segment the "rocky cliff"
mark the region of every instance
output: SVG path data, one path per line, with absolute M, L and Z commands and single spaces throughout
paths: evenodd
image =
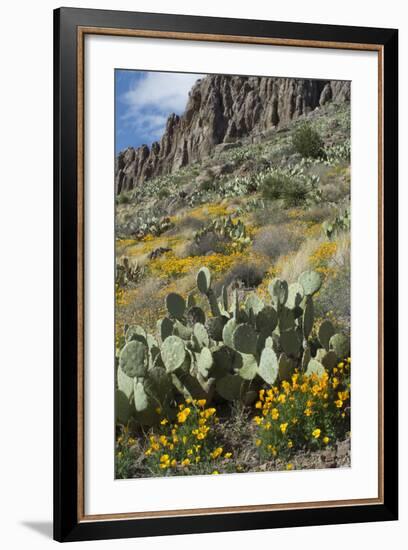
M 311 111 L 329 101 L 348 101 L 350 97 L 350 82 L 260 77 L 247 77 L 218 75 L 209 76 L 197 81 L 190 92 L 185 111 L 181 116 L 173 114 L 169 116 L 161 141 L 153 143 L 150 149 L 147 145 L 124 150 L 116 157 L 115 174 L 115 187 L 117 193 L 132 189 L 154 176 L 170 173 L 192 162 L 199 161 L 208 156 L 218 144 L 231 142 L 270 130 Z

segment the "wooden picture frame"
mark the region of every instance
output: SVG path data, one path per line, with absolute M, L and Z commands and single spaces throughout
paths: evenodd
M 398 516 L 398 448 L 397 401 L 398 390 L 397 353 L 398 345 L 397 283 L 398 215 L 397 204 L 398 118 L 398 30 L 387 29 L 217 18 L 65 8 L 54 11 L 54 303 L 54 538 L 59 541 L 67 541 L 223 531 L 360 522 L 396 520 Z M 238 503 L 234 507 L 90 516 L 85 514 L 84 495 L 84 313 L 84 233 L 86 229 L 84 208 L 84 37 L 90 34 L 180 40 L 319 48 L 327 48 L 377 52 L 379 69 L 378 92 L 379 105 L 378 126 L 378 186 L 379 194 L 378 215 L 379 287 L 378 292 L 379 334 L 378 367 L 378 488 L 378 497 L 358 500 L 306 502 L 253 506 Z

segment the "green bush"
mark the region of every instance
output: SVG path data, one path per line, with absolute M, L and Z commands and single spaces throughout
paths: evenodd
M 274 200 L 281 199 L 283 195 L 284 189 L 290 185 L 290 179 L 288 176 L 277 174 L 271 174 L 264 178 L 261 186 L 262 196 L 267 200 Z
M 320 196 L 320 192 L 318 188 L 319 179 L 314 176 L 307 176 L 301 172 L 292 171 L 292 173 L 287 174 L 277 171 L 274 173 L 266 176 L 261 183 L 261 190 L 263 198 L 270 201 L 282 199 L 284 208 L 289 208 L 301 206 L 305 204 L 312 204 L 319 201 Z
M 322 139 L 318 132 L 308 123 L 303 123 L 296 129 L 292 138 L 292 143 L 296 152 L 306 158 L 318 158 L 324 156 L 324 144 Z
M 129 195 L 128 195 L 123 192 L 119 194 L 117 198 L 117 203 L 120 204 L 128 204 L 130 203 L 130 199 Z
M 160 199 L 164 199 L 169 197 L 170 196 L 170 192 L 167 188 L 163 188 L 158 191 L 158 198 Z

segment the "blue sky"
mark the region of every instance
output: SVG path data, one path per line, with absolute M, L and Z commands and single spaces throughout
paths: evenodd
M 115 138 L 115 149 L 117 153 L 129 146 L 137 147 L 142 144 L 150 146 L 153 141 L 159 140 L 163 132 L 167 118 L 171 113 L 182 114 L 188 98 L 188 93 L 195 81 L 204 75 L 177 73 L 152 72 L 116 69 L 115 74 L 115 113 L 116 117 Z

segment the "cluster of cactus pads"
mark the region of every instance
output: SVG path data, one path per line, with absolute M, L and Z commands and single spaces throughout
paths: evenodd
M 126 287 L 130 283 L 138 283 L 142 278 L 145 271 L 143 266 L 139 266 L 138 262 L 130 262 L 128 257 L 124 257 L 116 263 L 116 269 L 115 280 L 116 284 L 122 287 Z
M 313 295 L 321 288 L 321 277 L 316 271 L 303 272 L 296 283 L 288 285 L 286 281 L 275 278 L 269 285 L 270 300 L 266 303 L 255 293 L 248 294 L 243 304 L 239 303 L 237 292 L 229 299 L 227 289 L 222 289 L 221 296 L 217 298 L 211 286 L 211 273 L 204 266 L 197 274 L 197 290 L 208 299 L 211 315 L 206 316 L 204 309 L 197 306 L 192 292 L 186 300 L 179 294 L 171 293 L 166 296 L 167 316 L 157 322 L 157 336 L 148 334 L 139 326 L 128 326 L 125 330 L 125 345 L 118 351 L 116 411 L 118 422 L 125 423 L 132 417 L 141 424 L 152 425 L 165 415 L 170 418 L 175 414 L 177 398 L 205 399 L 209 402 L 236 401 L 251 404 L 256 398 L 260 388 L 289 378 L 296 368 L 308 375 L 315 373 L 319 376 L 336 365 L 339 360 L 349 355 L 350 347 L 349 337 L 335 332 L 331 321 L 325 320 L 313 333 L 314 321 Z
M 138 226 L 134 231 L 134 237 L 137 239 L 142 239 L 148 235 L 159 236 L 166 231 L 173 227 L 173 225 L 169 217 L 162 217 L 160 218 L 153 216 L 143 219 Z
M 329 239 L 333 239 L 337 236 L 339 232 L 345 231 L 349 231 L 351 223 L 350 213 L 350 209 L 348 207 L 343 213 L 339 213 L 333 221 L 327 221 L 323 222 L 322 227 L 323 234 Z
M 210 221 L 207 225 L 195 233 L 194 238 L 195 241 L 198 245 L 203 237 L 208 234 L 216 234 L 229 240 L 239 246 L 237 247 L 243 248 L 251 242 L 251 239 L 248 237 L 244 223 L 239 219 L 234 222 L 231 216 L 223 216 Z

